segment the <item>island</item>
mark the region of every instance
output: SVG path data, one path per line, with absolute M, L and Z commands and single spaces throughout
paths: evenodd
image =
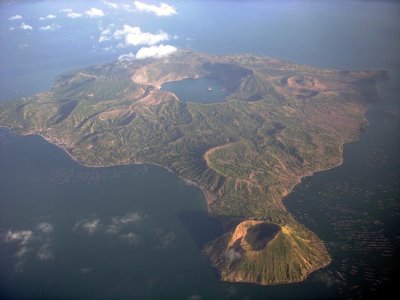
M 356 140 L 368 123 L 364 116 L 369 104 L 379 100 L 376 83 L 389 77 L 385 71 L 343 71 L 306 66 L 269 58 L 245 54 L 219 56 L 185 50 L 179 50 L 168 57 L 139 60 L 122 57 L 115 62 L 66 73 L 58 77 L 49 91 L 20 99 L 0 102 L 0 126 L 9 128 L 22 135 L 37 134 L 63 149 L 74 159 L 84 165 L 92 167 L 147 163 L 162 166 L 203 190 L 210 216 L 221 222 L 224 229 L 223 235 L 207 243 L 203 249 L 222 280 L 233 282 L 247 282 L 267 285 L 302 281 L 313 272 L 330 264 L 331 258 L 326 245 L 317 235 L 298 222 L 285 208 L 283 200 L 303 178 L 319 171 L 330 169 L 341 164 L 343 145 Z M 160 89 L 165 82 L 211 77 L 221 81 L 228 94 L 222 102 L 208 104 L 182 101 L 174 93 Z

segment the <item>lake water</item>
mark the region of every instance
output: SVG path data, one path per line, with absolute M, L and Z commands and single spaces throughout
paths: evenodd
M 185 79 L 178 81 L 168 82 L 162 85 L 161 90 L 172 91 L 182 102 L 196 102 L 205 104 L 210 103 L 223 102 L 229 94 L 221 81 L 215 78 L 209 77 L 203 77 L 196 79 Z
M 128 23 L 152 32 L 162 29 L 178 38 L 169 42 L 179 47 L 219 54 L 249 52 L 324 67 L 344 69 L 383 69 L 391 72 L 391 80 L 379 85 L 384 102 L 371 106 L 367 116 L 370 123 L 367 133 L 361 135 L 360 140 L 344 147 L 344 165 L 307 178 L 285 200 L 285 204 L 298 220 L 326 241 L 334 261 L 327 269 L 313 273 L 308 280 L 295 284 L 265 287 L 249 284 L 220 283 L 201 252 L 201 245 L 218 234 L 221 230 L 218 224 L 207 218 L 204 198 L 200 190 L 186 184 L 171 173 L 160 168 L 146 165 L 105 168 L 85 168 L 73 161 L 61 150 L 38 137 L 18 137 L 3 128 L 0 133 L 0 298 L 108 298 L 221 299 L 280 299 L 363 298 L 376 295 L 391 286 L 399 276 L 400 232 L 399 142 L 400 48 L 400 5 L 391 2 L 365 1 L 287 1 L 203 1 L 168 1 L 178 8 L 179 14 L 169 19 L 123 13 L 118 21 L 111 11 L 101 20 L 81 18 L 74 22 L 61 18 L 59 9 L 70 7 L 81 12 L 96 3 L 80 1 L 51 1 L 15 2 L 11 5 L 0 3 L 0 39 L 2 46 L 0 57 L 0 99 L 14 98 L 48 88 L 56 75 L 61 72 L 114 59 L 120 54 L 138 49 L 117 49 L 113 52 L 102 49 L 96 42 L 100 27 L 113 22 L 117 25 Z M 25 22 L 39 27 L 38 17 L 55 12 L 64 31 L 42 32 L 21 32 L 10 30 L 9 16 L 22 14 Z
M 39 136 L 19 137 L 11 134 L 8 130 L 1 129 L 0 159 L 0 223 L 2 242 L 0 249 L 1 299 L 13 296 L 24 297 L 73 297 L 118 298 L 130 295 L 141 298 L 161 298 L 169 288 L 171 295 L 185 297 L 196 291 L 200 291 L 213 284 L 214 275 L 200 251 L 202 243 L 218 236 L 222 231 L 218 223 L 208 218 L 202 192 L 160 168 L 146 165 L 106 168 L 85 168 L 73 161 L 60 149 L 47 143 Z

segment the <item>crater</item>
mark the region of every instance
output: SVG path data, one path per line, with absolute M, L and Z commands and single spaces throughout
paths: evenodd
M 238 90 L 243 79 L 252 74 L 252 71 L 242 67 L 237 66 L 232 64 L 220 63 L 207 63 L 203 65 L 203 69 L 212 77 L 217 78 L 223 85 L 227 92 L 232 93 Z
M 262 222 L 264 223 L 259 223 L 253 226 L 248 229 L 246 235 L 243 237 L 242 244 L 246 245 L 249 250 L 254 251 L 259 251 L 265 248 L 268 243 L 273 239 L 280 230 L 280 226 L 272 223 L 266 223 Z
M 250 70 L 230 64 L 220 63 L 207 63 L 201 66 L 201 70 L 199 73 L 203 75 L 196 78 L 188 78 L 176 81 L 165 82 L 161 87 L 161 90 L 173 92 L 182 102 L 212 103 L 216 103 L 225 101 L 226 97 L 239 90 L 242 80 L 252 73 Z
M 311 98 L 317 95 L 321 92 L 327 91 L 328 87 L 326 83 L 322 82 L 320 79 L 308 76 L 299 75 L 299 76 L 286 77 L 281 79 L 279 84 L 278 90 L 285 95 L 289 96 L 293 96 L 299 99 L 306 99 Z
M 274 239 L 276 235 L 280 232 L 281 228 L 278 224 L 271 223 L 260 221 L 251 220 L 247 220 L 242 222 L 238 225 L 234 231 L 231 239 L 229 245 L 231 247 L 233 247 L 238 250 L 241 248 L 248 251 L 260 251 L 264 249 L 270 241 Z

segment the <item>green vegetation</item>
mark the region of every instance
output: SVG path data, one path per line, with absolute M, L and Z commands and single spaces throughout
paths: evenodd
M 330 257 L 325 246 L 316 235 L 296 222 L 282 204 L 282 200 L 304 176 L 336 166 L 342 162 L 342 144 L 357 139 L 360 129 L 366 125 L 364 116 L 369 101 L 377 101 L 375 82 L 386 77 L 384 72 L 367 71 L 361 72 L 343 72 L 310 67 L 249 55 L 214 56 L 186 51 L 180 51 L 166 59 L 112 63 L 66 74 L 59 77 L 50 91 L 19 100 L 2 103 L 0 107 L 0 126 L 10 127 L 21 134 L 40 134 L 51 142 L 60 146 L 83 164 L 91 166 L 104 166 L 145 162 L 160 165 L 170 169 L 183 178 L 198 184 L 205 192 L 210 214 L 219 219 L 242 218 L 240 224 L 206 246 L 205 251 L 223 280 L 256 282 L 263 284 L 285 283 L 302 280 L 313 271 L 330 263 Z M 230 93 L 225 102 L 212 104 L 182 103 L 174 94 L 158 89 L 164 82 L 211 75 L 222 81 Z M 256 229 L 247 228 L 249 236 L 243 235 L 235 244 L 231 244 L 237 230 L 250 219 L 280 225 L 281 231 L 270 241 L 254 241 Z M 256 249 L 247 245 L 250 240 Z

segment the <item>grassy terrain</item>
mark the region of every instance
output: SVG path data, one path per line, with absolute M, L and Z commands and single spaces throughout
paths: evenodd
M 274 284 L 303 280 L 311 272 L 330 263 L 330 258 L 326 248 L 316 235 L 296 222 L 282 204 L 282 200 L 302 178 L 317 171 L 332 168 L 342 162 L 342 144 L 357 139 L 360 129 L 366 125 L 364 114 L 369 102 L 378 100 L 375 83 L 386 77 L 386 73 L 372 71 L 350 72 L 322 69 L 248 55 L 214 56 L 186 51 L 180 51 L 167 59 L 117 62 L 65 74 L 59 77 L 49 91 L 15 101 L 0 103 L 0 126 L 7 126 L 22 134 L 40 134 L 51 142 L 60 146 L 86 166 L 102 166 L 146 162 L 160 165 L 170 169 L 183 178 L 196 183 L 205 191 L 210 214 L 218 218 L 240 218 L 243 222 L 206 246 L 205 251 L 223 280 L 255 282 L 262 284 Z M 182 103 L 173 93 L 158 89 L 165 82 L 211 75 L 221 80 L 230 93 L 225 102 L 212 104 Z M 254 233 L 248 220 L 278 224 L 281 229 L 273 239 L 256 251 L 246 245 L 246 240 L 254 240 Z M 231 243 L 238 228 L 243 232 L 241 239 Z

